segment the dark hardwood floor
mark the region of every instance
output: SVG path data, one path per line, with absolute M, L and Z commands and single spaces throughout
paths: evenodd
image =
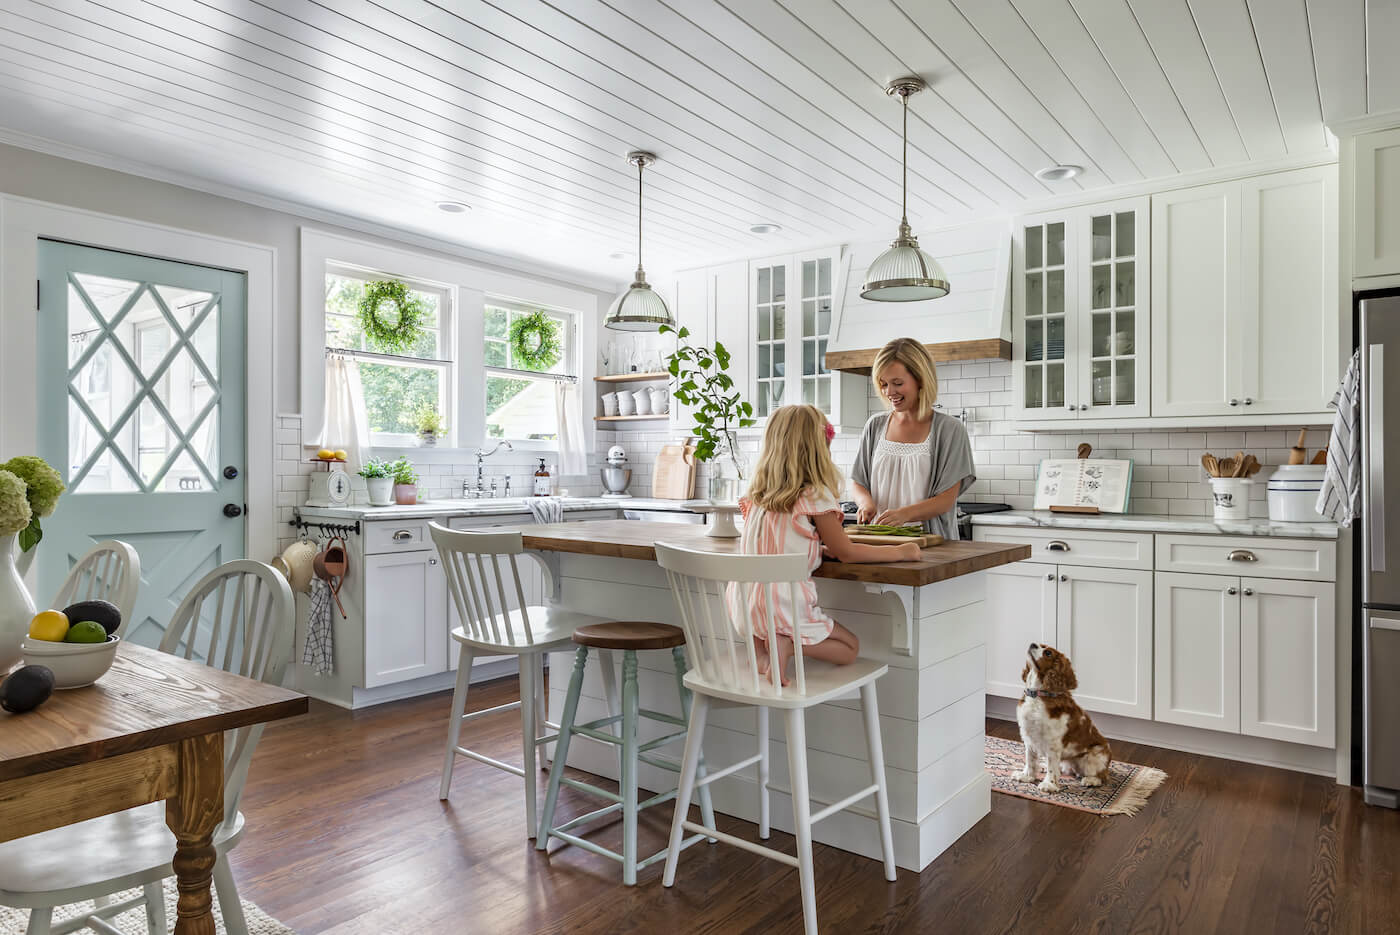
M 269 727 L 257 752 L 243 802 L 249 830 L 232 859 L 243 894 L 304 935 L 319 933 L 682 933 L 799 932 L 801 921 L 796 871 L 732 847 L 697 845 L 685 853 L 674 890 L 660 886 L 660 863 L 642 872 L 637 888 L 622 887 L 619 865 L 571 847 L 545 857 L 526 842 L 520 780 L 479 764 L 459 759 L 450 802 L 438 802 L 437 791 L 450 693 L 350 713 L 313 701 L 311 715 Z M 1400 814 L 1364 806 L 1358 792 L 1324 778 L 1118 742 L 1115 756 L 1164 769 L 1170 776 L 1138 816 L 1105 818 L 993 793 L 991 813 L 921 874 L 903 871 L 895 884 L 884 882 L 879 864 L 818 844 L 815 860 L 822 932 L 1055 933 L 1400 933 Z M 503 759 L 518 761 L 518 715 L 507 713 L 471 724 L 472 746 Z M 642 854 L 664 846 L 671 810 L 665 804 L 642 816 Z M 510 701 L 517 686 L 506 680 L 472 691 L 472 710 Z M 560 811 L 571 816 L 597 807 L 591 799 L 564 789 Z M 720 816 L 722 829 L 755 839 L 755 826 Z M 989 720 L 988 732 L 1014 738 L 1015 725 Z M 600 840 L 617 848 L 620 828 L 614 825 Z M 790 849 L 792 838 L 775 832 L 773 839 Z

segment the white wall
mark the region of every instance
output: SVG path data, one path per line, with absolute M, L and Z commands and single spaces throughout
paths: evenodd
M 438 243 L 437 250 L 418 237 L 359 226 L 347 216 L 337 225 L 323 215 L 274 209 L 16 147 L 0 144 L 0 192 L 12 195 L 273 247 L 278 255 L 275 301 L 275 404 L 278 412 L 301 413 L 299 382 L 299 232 L 303 224 L 366 241 L 449 259 L 467 259 L 481 265 L 481 253 Z M 539 279 L 589 291 L 609 303 L 614 293 L 605 280 L 586 284 L 542 266 L 532 274 Z M 518 263 L 502 261 L 497 268 L 503 273 L 518 275 L 523 271 Z M 5 309 L 5 315 L 29 313 L 24 309 Z M 134 252 L 141 252 L 141 244 L 123 245 Z M 0 392 L 16 389 L 6 386 L 0 376 Z

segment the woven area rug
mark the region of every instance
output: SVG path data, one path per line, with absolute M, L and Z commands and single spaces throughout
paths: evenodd
M 1160 770 L 1113 760 L 1103 784 L 1097 787 L 1083 787 L 1076 778 L 1062 776 L 1060 792 L 1052 794 L 1043 793 L 1035 783 L 1020 783 L 1012 777 L 1024 768 L 1024 749 L 1021 743 L 988 735 L 985 739 L 985 767 L 993 778 L 993 789 L 1001 793 L 1093 813 L 1103 816 L 1136 814 L 1151 794 L 1168 776 Z
M 243 908 L 250 935 L 297 935 L 294 931 L 266 914 L 255 905 L 245 900 Z M 24 935 L 28 922 L 29 910 L 0 906 L 0 935 Z M 144 907 L 138 906 L 113 919 L 116 929 L 126 935 L 148 935 Z M 175 880 L 166 879 L 164 886 L 167 924 L 173 932 L 176 916 L 176 897 Z M 52 919 L 55 924 L 81 914 L 82 908 L 91 911 L 92 904 L 90 901 L 79 906 L 57 908 Z M 218 907 L 217 893 L 214 895 L 216 935 L 227 935 Z M 119 902 L 139 894 L 139 889 L 115 895 L 112 901 Z

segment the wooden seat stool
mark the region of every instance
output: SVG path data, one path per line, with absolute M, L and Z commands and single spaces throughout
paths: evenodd
M 679 627 L 653 622 L 609 622 L 580 626 L 572 636 L 578 648 L 562 714 L 546 798 L 536 839 L 536 849 L 546 850 L 550 836 L 623 863 L 623 884 L 635 886 L 637 871 L 666 858 L 669 847 L 640 861 L 637 855 L 637 816 L 642 809 L 674 800 L 676 789 L 658 794 L 638 803 L 638 762 L 680 773 L 680 766 L 648 755 L 654 749 L 686 738 L 691 696 L 683 681 L 686 672 L 685 635 Z M 589 649 L 623 651 L 621 698 L 621 713 L 576 725 L 575 721 Z M 672 652 L 682 715 L 678 718 L 638 707 L 637 651 L 666 649 Z M 571 739 L 576 734 L 620 747 L 620 794 L 563 775 Z M 553 821 L 561 784 L 600 797 L 613 803 L 555 827 Z M 575 828 L 621 810 L 623 817 L 623 852 L 619 854 L 572 833 Z M 641 744 L 637 734 L 640 717 L 682 728 Z M 714 831 L 714 816 L 707 786 L 700 789 L 703 827 Z M 611 665 L 604 662 L 605 691 L 612 693 Z M 680 843 L 681 850 L 707 836 L 698 833 Z M 618 733 L 605 729 L 620 725 Z

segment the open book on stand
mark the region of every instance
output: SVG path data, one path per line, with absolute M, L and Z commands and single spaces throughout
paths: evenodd
M 1041 510 L 1061 508 L 1067 511 L 1084 512 L 1122 513 L 1127 511 L 1131 481 L 1132 461 L 1112 459 L 1048 459 L 1040 461 L 1033 509 Z

